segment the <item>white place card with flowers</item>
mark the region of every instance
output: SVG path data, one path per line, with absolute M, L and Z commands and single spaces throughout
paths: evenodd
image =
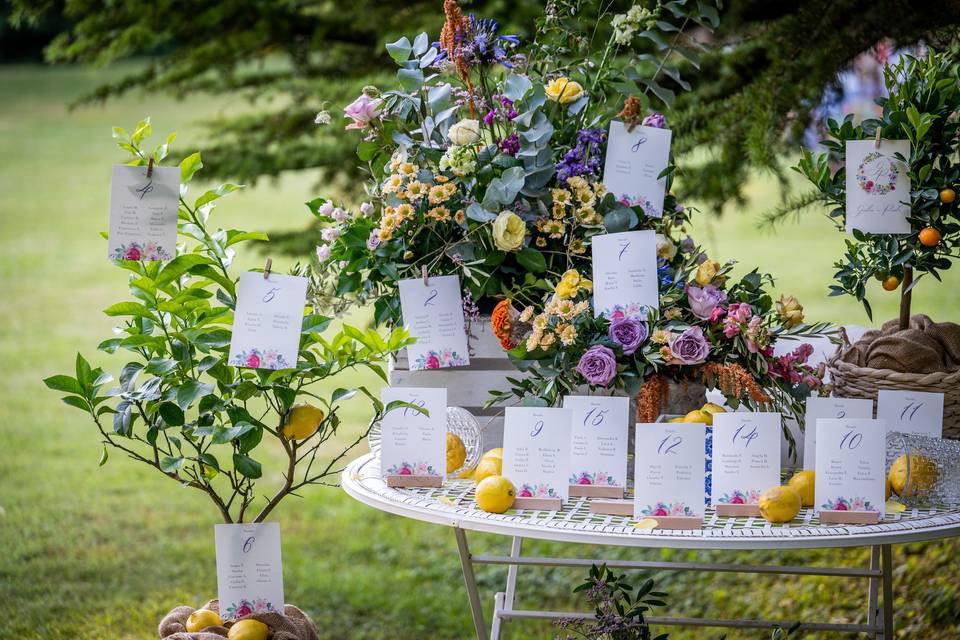
M 603 183 L 610 192 L 627 205 L 641 208 L 648 217 L 662 217 L 666 183 L 666 178 L 659 175 L 668 167 L 672 132 L 664 127 L 664 117 L 659 114 L 652 114 L 645 119 L 644 125 L 630 128 L 621 120 L 610 121 L 603 177 Z
M 815 493 L 815 505 L 822 522 L 875 523 L 885 514 L 886 424 L 884 420 L 864 419 L 820 419 L 817 424 L 817 463 Z
M 713 415 L 712 505 L 716 508 L 718 515 L 759 515 L 758 503 L 762 492 L 780 483 L 780 458 L 781 414 L 774 412 L 732 412 Z
M 537 508 L 548 509 L 559 508 L 569 497 L 568 480 L 570 476 L 570 449 L 572 425 L 572 410 L 567 408 L 525 407 L 507 407 L 505 411 L 502 472 L 515 486 L 517 499 L 514 505 L 518 508 Z
M 220 524 L 215 525 L 215 539 L 218 593 L 221 617 L 225 620 L 271 612 L 284 612 L 284 595 L 281 552 L 280 525 L 275 522 L 262 523 Z
M 911 212 L 910 180 L 905 162 L 910 156 L 910 142 L 906 140 L 847 140 L 846 148 L 846 232 L 856 230 L 872 233 L 895 234 L 912 232 L 908 218 Z
M 171 260 L 176 254 L 176 242 L 180 186 L 180 169 L 176 167 L 154 167 L 148 176 L 147 167 L 116 165 L 112 171 L 108 244 L 108 255 L 111 260 L 156 261 Z
M 447 388 L 388 387 L 381 391 L 381 400 L 386 407 L 393 402 L 403 402 L 407 405 L 387 411 L 382 421 L 381 460 L 381 471 L 389 486 L 400 487 L 423 486 L 441 486 L 446 474 Z
M 878 392 L 877 407 L 877 419 L 885 420 L 889 431 L 917 434 L 937 438 L 943 438 L 944 393 L 940 393 L 905 390 L 882 389 Z
M 635 437 L 635 474 L 634 515 L 638 518 L 657 518 L 659 528 L 695 528 L 701 525 L 704 512 L 703 490 L 706 426 L 700 423 L 658 423 L 637 423 Z
M 629 443 L 629 423 L 630 417 L 629 398 L 622 396 L 565 396 L 562 405 L 572 411 L 570 462 L 572 472 L 569 479 L 570 496 L 622 498 L 627 485 L 627 458 Z
M 455 276 L 439 276 L 398 281 L 404 324 L 417 342 L 407 348 L 410 370 L 435 369 L 470 365 L 459 278 Z
M 868 419 L 873 418 L 873 401 L 868 399 L 809 396 L 806 401 L 803 459 L 804 470 L 816 470 L 816 457 L 817 425 L 819 420 L 826 419 Z
M 307 286 L 307 278 L 270 273 L 266 275 L 252 272 L 241 273 L 237 294 L 229 357 L 230 364 L 244 368 L 277 370 L 296 367 L 300 341 Z
M 657 239 L 655 231 L 646 230 L 597 235 L 592 238 L 594 316 L 615 319 L 623 317 L 646 317 L 649 310 L 659 308 L 659 283 L 657 267 Z

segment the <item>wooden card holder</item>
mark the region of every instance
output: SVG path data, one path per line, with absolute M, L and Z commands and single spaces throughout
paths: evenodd
M 818 513 L 821 524 L 877 524 L 880 519 L 880 514 L 874 511 L 822 510 Z
M 562 507 L 562 501 L 558 498 L 546 498 L 524 497 L 516 497 L 512 508 L 517 509 L 521 509 L 547 511 L 559 511 Z
M 591 513 L 603 515 L 628 516 L 633 516 L 634 510 L 634 504 L 633 500 L 623 499 L 595 499 L 590 501 L 589 508 Z
M 442 477 L 430 475 L 386 475 L 387 486 L 393 488 L 406 488 L 421 487 L 438 488 L 442 486 Z
M 625 488 L 621 486 L 582 485 L 569 485 L 569 493 L 570 497 L 606 498 L 621 499 L 625 496 Z
M 691 530 L 700 529 L 703 525 L 703 521 L 702 517 L 696 516 L 649 516 L 657 521 L 656 529 Z
M 715 506 L 716 515 L 722 517 L 761 517 L 759 505 L 755 504 L 719 504 Z

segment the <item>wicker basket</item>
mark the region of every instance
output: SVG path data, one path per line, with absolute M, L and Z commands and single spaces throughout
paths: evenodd
M 844 331 L 842 333 L 843 343 L 827 361 L 827 368 L 833 388 L 833 395 L 837 397 L 871 399 L 874 403 L 875 412 L 878 391 L 884 389 L 907 390 L 925 392 L 940 393 L 944 394 L 943 437 L 960 440 L 960 369 L 956 370 L 921 374 L 894 371 L 889 369 L 878 369 L 863 367 L 843 361 L 842 357 L 851 345 Z

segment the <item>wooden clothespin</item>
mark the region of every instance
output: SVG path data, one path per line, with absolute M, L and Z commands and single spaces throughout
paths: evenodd
M 147 170 L 146 175 L 148 179 L 152 178 L 154 166 L 154 159 L 152 155 L 148 161 Z
M 424 286 L 429 286 L 428 270 L 426 265 L 422 265 L 421 268 L 421 272 Z
M 268 280 L 271 273 L 272 263 L 272 258 L 267 258 L 266 263 L 264 269 L 264 280 Z
M 879 124 L 878 124 L 876 128 L 875 143 L 875 148 L 878 149 L 880 148 L 881 136 L 881 128 Z

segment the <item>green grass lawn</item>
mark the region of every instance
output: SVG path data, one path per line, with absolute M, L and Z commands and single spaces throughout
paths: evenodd
M 155 637 L 155 625 L 168 609 L 183 602 L 197 605 L 216 594 L 213 536 L 214 509 L 202 497 L 116 455 L 102 469 L 97 466 L 101 448 L 92 425 L 41 385 L 42 377 L 69 370 L 78 349 L 116 373 L 119 361 L 94 352 L 96 344 L 110 334 L 112 322 L 99 311 L 126 296 L 126 277 L 105 259 L 105 244 L 98 233 L 106 227 L 110 164 L 119 158 L 110 138 L 111 125 L 132 126 L 141 116 L 151 115 L 158 134 L 177 129 L 180 149 L 192 149 L 199 133 L 191 122 L 241 107 L 230 96 L 179 102 L 160 96 L 132 96 L 100 108 L 67 112 L 64 104 L 102 80 L 107 72 L 17 66 L 0 68 L 0 279 L 6 291 L 0 300 L 0 361 L 6 362 L 0 414 L 0 637 L 44 640 L 143 639 Z M 286 502 L 274 515 L 283 524 L 286 596 L 314 616 L 322 638 L 452 639 L 469 637 L 471 629 L 452 532 L 368 510 L 334 488 L 316 488 Z M 811 318 L 865 323 L 857 302 L 824 296 L 843 239 L 823 217 L 813 214 L 770 233 L 756 231 L 756 212 L 777 202 L 777 193 L 767 181 L 753 184 L 751 209 L 698 224 L 700 238 L 717 258 L 733 257 L 776 274 L 783 291 L 800 296 Z M 708 579 L 666 574 L 659 576 L 670 595 L 671 615 L 747 615 L 862 620 L 857 591 L 838 581 L 760 578 L 745 580 L 727 574 Z M 898 548 L 897 605 L 903 638 L 960 638 L 957 571 L 960 545 L 955 541 Z M 217 211 L 225 226 L 269 231 L 302 228 L 316 175 L 302 173 L 230 197 Z M 580 576 L 562 568 L 520 577 L 521 601 L 531 605 L 533 596 L 556 608 L 574 608 L 569 592 Z M 960 268 L 942 286 L 919 286 L 915 308 L 943 320 L 960 316 Z M 790 563 L 865 563 L 865 552 L 748 553 L 735 561 L 756 562 L 778 558 Z M 551 629 L 540 623 L 510 625 L 507 638 L 552 638 Z M 693 559 L 691 552 L 609 550 L 614 557 Z M 478 574 L 488 604 L 506 571 L 486 568 Z M 897 299 L 877 288 L 874 298 L 879 321 L 894 316 Z M 506 551 L 506 539 L 474 535 L 474 549 Z M 577 553 L 570 545 L 535 543 L 529 547 L 543 554 Z M 365 411 L 353 406 L 346 433 L 360 429 Z M 714 631 L 677 632 L 671 638 L 719 638 Z M 241 265 L 258 265 L 264 257 L 256 252 L 241 257 Z M 761 638 L 768 634 L 734 632 L 729 638 Z M 275 268 L 284 269 L 293 260 L 276 258 Z M 699 556 L 734 561 L 730 555 L 710 554 Z

